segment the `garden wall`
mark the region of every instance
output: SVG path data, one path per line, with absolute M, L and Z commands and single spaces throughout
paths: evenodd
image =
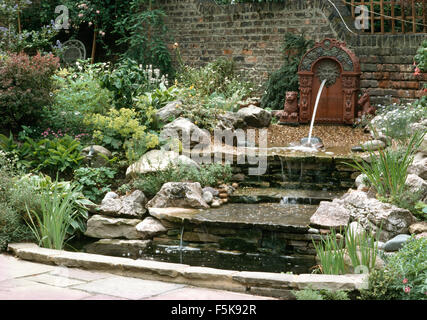
M 280 67 L 282 60 L 281 48 L 285 33 L 290 32 L 304 35 L 318 42 L 327 36 L 344 40 L 360 59 L 362 69 L 361 84 L 362 89 L 371 89 L 372 102 L 377 103 L 387 103 L 419 98 L 423 93 L 423 85 L 427 80 L 427 74 L 414 76 L 413 58 L 422 41 L 427 38 L 427 34 L 401 34 L 393 35 L 371 34 L 355 35 L 348 31 L 334 8 L 327 0 L 290 0 L 283 3 L 258 3 L 227 5 L 218 5 L 212 0 L 161 0 L 168 17 L 167 22 L 171 37 L 171 47 L 174 42 L 179 43 L 180 51 L 184 62 L 192 65 L 199 66 L 220 57 L 229 57 L 233 59 L 241 73 L 253 80 L 258 85 L 262 85 L 268 77 L 269 73 Z M 350 28 L 354 29 L 354 22 L 347 7 L 339 0 L 333 0 Z

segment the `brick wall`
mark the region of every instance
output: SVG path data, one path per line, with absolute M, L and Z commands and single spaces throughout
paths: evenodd
M 370 89 L 373 103 L 387 103 L 415 99 L 423 94 L 423 84 L 427 82 L 427 75 L 414 76 L 413 58 L 422 40 L 427 39 L 427 34 L 409 35 L 354 35 L 346 29 L 334 8 L 325 0 L 290 0 L 283 3 L 262 3 L 219 6 L 211 0 L 162 0 L 162 5 L 168 15 L 167 23 L 173 39 L 171 43 L 178 41 L 183 61 L 191 65 L 199 66 L 220 57 L 228 57 L 234 60 L 240 72 L 260 85 L 268 78 L 268 74 L 278 68 L 282 62 L 281 46 L 286 32 L 305 34 L 307 38 L 319 41 L 326 37 L 332 37 L 345 41 L 360 59 L 362 68 L 361 85 L 362 89 Z M 335 3 L 351 29 L 354 24 L 346 7 L 338 0 Z

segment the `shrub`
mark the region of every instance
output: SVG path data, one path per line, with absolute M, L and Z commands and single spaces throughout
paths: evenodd
M 422 238 L 418 239 L 410 238 L 401 249 L 387 260 L 385 268 L 371 273 L 369 279 L 369 288 L 361 291 L 361 299 L 384 300 L 396 299 L 401 300 L 427 300 L 427 238 Z
M 0 126 L 9 129 L 16 129 L 21 127 L 21 125 L 34 125 L 40 121 L 42 107 L 49 105 L 52 101 L 51 93 L 53 89 L 53 82 L 50 78 L 58 67 L 58 59 L 52 55 L 43 56 L 39 54 L 33 57 L 21 53 L 12 55 L 0 60 Z
M 350 300 L 346 291 L 340 290 L 335 291 L 322 289 L 321 290 L 305 289 L 304 290 L 294 291 L 292 291 L 294 295 L 295 295 L 297 300 Z
M 119 148 L 132 146 L 128 141 L 145 141 L 146 150 L 152 149 L 158 145 L 158 137 L 154 134 L 146 131 L 147 127 L 145 125 L 141 125 L 138 117 L 138 113 L 133 109 L 128 109 L 124 108 L 117 110 L 112 107 L 106 115 L 97 114 L 87 115 L 84 120 L 85 124 L 91 126 L 94 130 L 93 138 L 99 143 L 115 150 L 121 149 Z
M 154 196 L 161 188 L 164 183 L 171 182 L 185 182 L 183 181 L 199 182 L 202 187 L 209 186 L 215 186 L 222 182 L 229 182 L 232 174 L 230 165 L 213 164 L 201 166 L 200 171 L 193 167 L 183 164 L 179 164 L 176 166 L 169 165 L 165 170 L 142 175 L 137 179 L 133 183 L 134 188 L 139 189 L 149 196 Z
M 102 87 L 101 81 L 97 78 L 103 74 L 105 65 L 99 64 L 88 66 L 86 62 L 77 62 L 76 68 L 62 69 L 53 77 L 57 88 L 52 105 L 44 108 L 44 128 L 49 128 L 55 131 L 61 130 L 66 132 L 71 135 L 77 135 L 83 133 L 88 133 L 89 129 L 84 126 L 83 120 L 86 115 L 96 113 L 104 114 L 110 109 L 113 104 L 113 93 L 107 89 Z
M 98 202 L 102 200 L 102 196 L 107 192 L 111 191 L 110 187 L 116 173 L 116 171 L 110 168 L 105 167 L 95 168 L 86 167 L 82 167 L 74 171 L 74 178 L 77 183 L 82 186 L 82 191 L 86 198 L 94 202 Z
M 415 57 L 415 62 L 420 71 L 427 72 L 427 40 L 423 41 L 420 47 L 417 51 L 417 53 Z
M 306 40 L 303 35 L 296 35 L 288 33 L 285 36 L 283 48 L 285 61 L 279 69 L 271 74 L 265 85 L 265 91 L 261 101 L 261 106 L 264 108 L 268 108 L 274 110 L 282 109 L 285 101 L 285 96 L 287 91 L 298 91 L 299 87 L 298 73 L 298 68 L 300 61 L 305 53 L 314 45 L 314 42 L 310 40 Z
M 27 191 L 22 189 L 16 190 L 14 187 L 14 182 L 18 175 L 18 172 L 15 165 L 15 161 L 10 160 L 10 156 L 0 150 L 0 251 L 6 250 L 8 244 L 14 242 L 31 241 L 33 240 L 33 236 L 24 219 L 25 206 L 25 202 L 35 198 L 33 193 Z

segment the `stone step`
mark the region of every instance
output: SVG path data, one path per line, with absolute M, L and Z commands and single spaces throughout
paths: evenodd
M 335 198 L 341 197 L 344 193 L 343 191 L 334 191 L 312 190 L 294 189 L 272 188 L 238 188 L 233 194 L 229 196 L 229 203 L 244 203 L 248 204 L 265 203 L 299 204 L 317 205 L 322 201 L 331 201 Z

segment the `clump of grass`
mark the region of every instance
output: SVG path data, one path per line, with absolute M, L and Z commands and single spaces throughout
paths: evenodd
M 51 192 L 47 191 L 41 192 L 40 211 L 32 210 L 31 214 L 29 209 L 27 209 L 28 216 L 30 221 L 28 225 L 41 247 L 62 250 L 66 242 L 72 238 L 70 236 L 67 240 L 67 231 L 72 224 L 77 213 L 77 211 L 73 210 L 72 201 L 72 192 L 67 193 L 64 197 L 56 187 Z

